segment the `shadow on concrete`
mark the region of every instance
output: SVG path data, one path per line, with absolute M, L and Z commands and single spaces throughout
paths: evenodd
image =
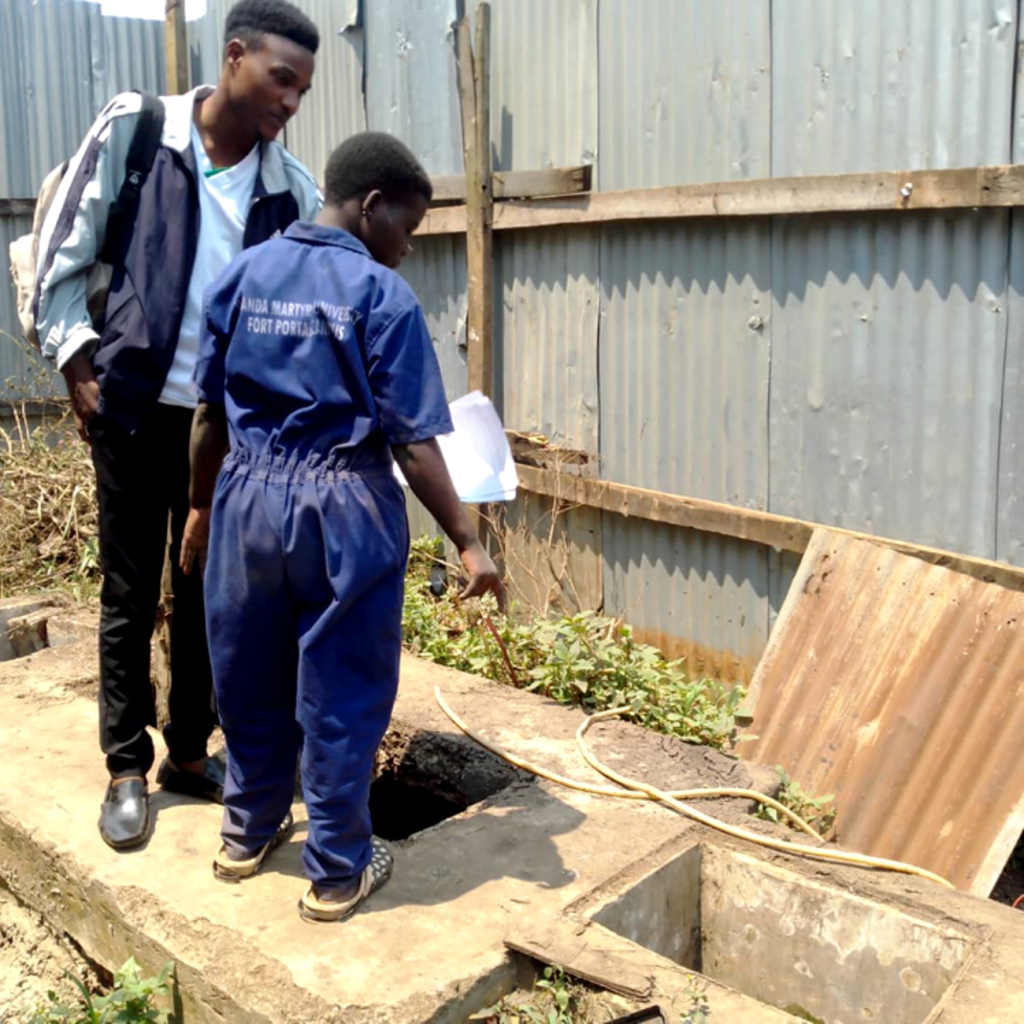
M 543 890 L 559 889 L 573 881 L 576 874 L 567 868 L 553 839 L 577 829 L 585 815 L 532 783 L 519 783 L 476 806 L 470 816 L 453 818 L 408 839 L 388 844 L 395 856 L 395 872 L 390 882 L 368 902 L 362 913 L 379 913 L 405 905 L 429 906 L 454 901 L 491 883 L 512 879 L 533 884 Z M 284 876 L 305 882 L 301 859 L 309 824 L 297 820 L 295 832 L 286 845 L 273 852 L 260 873 L 261 877 Z M 188 798 L 167 795 L 165 809 L 180 801 L 188 803 Z

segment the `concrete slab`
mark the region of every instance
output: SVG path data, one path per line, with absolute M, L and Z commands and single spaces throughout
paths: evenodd
M 12 642 L 12 623 L 45 608 L 54 608 L 68 603 L 58 596 L 50 595 L 28 595 L 0 599 L 0 662 L 17 658 L 27 653 L 22 645 Z
M 598 911 L 698 842 L 756 857 L 817 885 L 825 884 L 962 932 L 971 948 L 966 965 L 942 1000 L 943 1024 L 992 1024 L 1024 1019 L 1024 919 L 1005 908 L 908 879 L 834 868 L 731 843 L 656 806 L 632 801 L 613 801 L 522 778 L 475 746 L 453 727 L 432 699 L 435 684 L 474 728 L 520 754 L 577 778 L 597 780 L 575 753 L 573 734 L 582 716 L 536 696 L 406 658 L 394 729 L 382 751 L 381 768 L 437 778 L 437 787 L 481 803 L 396 845 L 396 876 L 355 918 L 340 926 L 313 926 L 300 921 L 294 907 L 304 888 L 299 861 L 306 814 L 296 803 L 297 834 L 254 880 L 232 887 L 213 880 L 209 865 L 218 841 L 219 808 L 155 791 L 156 833 L 144 849 L 119 855 L 102 844 L 95 826 L 106 777 L 96 738 L 96 710 L 81 674 L 95 656 L 90 644 L 72 644 L 0 666 L 0 881 L 107 969 L 133 955 L 150 970 L 170 959 L 177 961 L 187 1022 L 378 1022 L 459 1021 L 516 987 L 516 967 L 502 944 L 507 934 L 575 923 L 579 943 L 622 950 L 652 978 L 652 1000 L 667 1006 L 691 988 L 691 975 L 679 966 L 592 921 Z M 750 785 L 746 765 L 621 723 L 605 723 L 591 730 L 597 755 L 664 788 L 717 784 Z M 790 1019 L 714 980 L 707 993 L 719 1019 L 741 1024 Z M 745 801 L 720 801 L 714 807 L 722 817 L 750 822 Z M 735 928 L 740 909 L 722 915 Z M 777 826 L 758 821 L 755 827 L 778 834 Z

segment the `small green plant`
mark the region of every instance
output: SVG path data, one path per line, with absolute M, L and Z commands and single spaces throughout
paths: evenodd
M 489 1024 L 574 1024 L 581 1020 L 578 993 L 562 968 L 556 965 L 545 968 L 541 977 L 535 981 L 533 997 L 530 1001 L 517 1001 L 511 996 L 505 996 L 498 1003 L 475 1014 L 470 1019 L 476 1021 L 485 1021 Z
M 48 992 L 47 1004 L 39 1007 L 29 1024 L 168 1024 L 169 1012 L 159 1008 L 154 1001 L 169 995 L 169 983 L 174 971 L 174 963 L 168 962 L 156 977 L 141 978 L 139 966 L 132 956 L 114 975 L 114 988 L 108 995 L 93 995 L 79 979 L 68 975 L 78 990 L 79 998 L 73 1006 L 66 1003 L 53 991 Z
M 779 764 L 775 769 L 779 776 L 781 783 L 776 799 L 817 830 L 823 836 L 827 834 L 834 824 L 836 813 L 833 803 L 834 794 L 816 796 L 804 790 Z M 775 808 L 760 804 L 755 816 L 775 822 L 786 821 Z
M 696 977 L 691 977 L 689 986 L 685 995 L 690 1004 L 681 1017 L 681 1024 L 708 1024 L 711 1016 L 711 1009 L 707 994 L 707 983 L 699 981 Z
M 681 661 L 667 661 L 657 648 L 637 642 L 630 627 L 618 620 L 589 611 L 519 622 L 511 615 L 500 615 L 491 597 L 470 606 L 460 605 L 451 587 L 439 597 L 431 592 L 430 569 L 438 564 L 434 539 L 424 538 L 412 543 L 403 614 L 403 635 L 406 648 L 424 659 L 540 693 L 561 703 L 578 705 L 590 711 L 626 706 L 626 718 L 650 729 L 721 749 L 735 742 L 744 691 L 707 678 L 690 679 Z

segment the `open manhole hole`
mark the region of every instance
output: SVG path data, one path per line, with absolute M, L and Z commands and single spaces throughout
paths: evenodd
M 0 662 L 10 661 L 28 656 L 49 647 L 61 647 L 84 640 L 94 641 L 98 626 L 97 612 L 82 608 L 66 607 L 67 602 L 59 598 L 44 596 L 0 599 Z
M 378 755 L 375 782 L 371 785 L 370 808 L 374 834 L 386 840 L 407 839 L 460 813 L 494 795 L 524 776 L 506 762 L 461 736 L 408 728 L 395 721 L 386 736 Z
M 813 881 L 745 855 L 706 846 L 695 846 L 648 876 L 594 914 L 593 921 L 677 963 L 801 1019 L 826 1024 L 873 1022 L 880 1024 L 924 1024 L 965 963 L 971 947 L 967 936 L 846 890 Z
M 370 808 L 374 835 L 387 840 L 398 840 L 407 838 L 466 810 L 470 805 L 462 801 L 451 800 L 439 795 L 423 784 L 405 782 L 391 774 L 377 778 L 371 787 Z

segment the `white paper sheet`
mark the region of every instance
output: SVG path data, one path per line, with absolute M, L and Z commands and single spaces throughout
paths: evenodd
M 518 479 L 511 451 L 500 419 L 490 400 L 477 390 L 449 404 L 455 430 L 451 434 L 438 436 L 437 440 L 460 501 L 470 504 L 512 500 L 516 494 Z M 401 484 L 408 486 L 396 463 L 395 472 Z

